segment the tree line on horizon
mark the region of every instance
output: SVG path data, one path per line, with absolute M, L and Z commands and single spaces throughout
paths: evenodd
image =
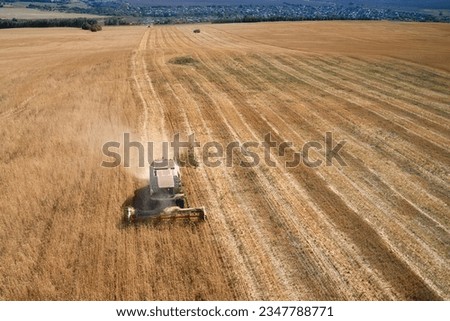
M 66 18 L 60 19 L 56 18 L 52 19 L 0 19 L 0 29 L 15 28 L 36 28 L 59 27 L 68 27 L 81 28 L 86 25 L 98 25 L 98 21 L 96 19 L 86 18 Z

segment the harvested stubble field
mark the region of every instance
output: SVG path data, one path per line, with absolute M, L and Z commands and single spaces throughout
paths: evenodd
M 450 299 L 449 243 L 450 55 L 450 26 L 437 24 L 345 22 L 203 25 L 199 34 L 194 34 L 191 26 L 105 28 L 100 34 L 68 29 L 0 31 L 0 224 L 0 300 L 430 300 Z M 185 136 L 192 132 L 200 142 L 260 141 L 268 131 L 276 141 L 292 141 L 296 148 L 311 140 L 322 142 L 325 132 L 332 132 L 336 141 L 347 140 L 340 154 L 348 165 L 285 168 L 284 162 L 292 158 L 292 149 L 283 156 L 271 155 L 277 166 L 260 165 L 254 168 L 205 166 L 183 169 L 185 188 L 192 206 L 205 205 L 209 219 L 205 224 L 180 224 L 142 225 L 126 228 L 121 225 L 121 205 L 144 183 L 132 168 L 101 168 L 103 143 L 120 139 L 125 131 L 144 141 L 161 141 L 178 132 Z M 324 160 L 323 149 L 310 155 Z M 235 160 L 246 158 L 237 152 Z

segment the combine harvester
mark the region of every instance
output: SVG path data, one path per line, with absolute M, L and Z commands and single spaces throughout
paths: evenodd
M 192 208 L 185 208 L 187 202 L 185 196 L 182 192 L 181 176 L 179 167 L 174 160 L 168 159 L 152 161 L 150 168 L 150 180 L 149 185 L 142 189 L 136 191 L 133 201 L 133 206 L 128 206 L 124 208 L 125 220 L 129 223 L 152 220 L 174 220 L 178 219 L 201 220 L 206 220 L 206 215 L 204 207 Z

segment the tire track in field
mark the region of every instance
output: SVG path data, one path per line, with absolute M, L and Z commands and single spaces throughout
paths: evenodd
M 292 119 L 295 119 L 296 115 L 294 115 L 290 118 Z M 289 118 L 285 120 L 287 121 L 285 122 L 289 122 Z M 243 77 L 239 78 L 242 79 L 243 79 Z M 280 114 L 283 114 L 281 111 Z M 264 64 L 267 65 L 267 63 Z
M 206 91 L 210 96 L 210 100 L 209 105 L 211 106 L 216 105 L 220 107 L 222 104 L 222 108 L 219 108 L 219 112 L 222 113 L 222 109 L 225 113 L 226 109 L 223 104 L 224 97 L 222 94 L 220 97 L 220 101 L 216 100 L 216 93 L 220 92 L 218 88 L 209 88 L 213 84 L 202 82 L 201 88 L 205 88 Z M 272 202 L 265 205 L 264 208 L 270 208 L 272 213 L 279 212 L 285 205 L 280 203 L 276 200 L 272 200 Z M 256 172 L 249 176 L 249 175 L 253 172 L 248 169 L 241 174 L 247 177 L 246 179 L 247 183 L 243 183 L 248 185 L 248 178 L 250 177 L 255 187 L 260 185 L 259 179 L 258 181 Z M 281 223 L 278 219 L 277 215 L 269 215 L 271 221 L 275 220 L 279 223 L 273 222 L 271 223 L 273 227 L 272 228 L 275 228 L 274 223 L 279 225 Z M 267 183 L 263 183 L 264 188 L 259 188 L 256 190 L 267 190 Z M 232 136 L 235 137 L 238 136 L 232 128 Z M 278 204 L 278 210 L 275 210 L 273 203 Z M 176 42 L 178 44 L 183 41 L 181 39 L 177 39 Z M 206 94 L 202 92 L 203 93 L 199 93 L 199 97 L 202 97 Z M 230 126 L 235 126 L 235 124 L 228 124 L 227 127 L 230 128 Z M 198 78 L 194 76 L 190 76 L 189 79 Z M 323 288 L 327 288 L 322 285 L 316 289 Z M 270 231 L 271 227 L 263 229 L 265 230 Z M 285 228 L 284 231 L 289 231 L 292 229 Z M 229 115 L 224 119 L 230 119 Z M 331 296 L 332 289 L 329 289 Z M 235 107 L 230 105 L 229 107 L 233 108 Z M 261 218 L 258 218 L 258 221 L 261 221 Z M 201 86 L 199 85 L 196 87 L 198 88 Z M 208 93 L 214 93 L 213 95 Z M 286 247 L 285 249 L 282 251 L 286 251 Z M 224 122 L 228 122 L 224 120 Z M 262 216 L 263 217 L 266 215 Z
M 297 81 L 299 80 L 308 84 L 332 96 L 334 101 L 341 104 L 343 110 L 348 111 L 355 117 L 366 120 L 367 119 L 371 120 L 372 124 L 377 124 L 381 127 L 390 132 L 395 132 L 398 137 L 411 144 L 413 148 L 408 149 L 409 154 L 413 150 L 422 151 L 421 155 L 427 155 L 432 152 L 434 159 L 440 162 L 438 169 L 445 173 L 447 170 L 445 165 L 448 161 L 450 154 L 446 149 L 442 147 L 437 143 L 429 141 L 405 128 L 395 123 L 382 115 L 379 111 L 371 110 L 363 107 L 360 102 L 355 101 L 351 98 L 343 96 L 343 91 L 339 91 L 331 85 L 326 86 L 327 80 L 318 76 L 314 76 L 303 73 L 301 75 L 291 73 L 295 71 L 295 68 L 284 66 L 274 61 L 273 71 L 277 72 L 276 68 L 280 70 Z
M 450 81 L 450 77 L 447 71 L 440 70 L 400 59 L 392 57 L 385 57 L 384 61 L 390 66 L 400 67 L 402 69 L 396 69 L 395 74 L 399 73 L 403 77 L 409 79 L 413 78 L 420 81 L 425 85 L 426 89 L 434 92 L 437 94 L 444 95 L 448 92 L 448 88 L 445 84 Z M 360 63 L 367 64 L 367 62 L 371 62 L 371 70 L 378 71 L 390 75 L 395 68 L 390 69 L 383 67 L 386 64 L 379 64 L 376 60 L 372 59 L 357 57 L 351 56 L 353 57 L 346 57 L 346 60 L 358 67 Z
M 362 224 L 363 220 L 358 223 L 358 215 L 352 211 L 329 189 L 329 193 L 324 193 L 325 185 L 320 186 L 320 180 L 316 180 L 315 183 L 308 187 L 316 186 L 321 192 L 321 198 L 318 200 L 317 204 L 324 204 L 326 199 L 333 199 L 334 206 L 339 205 L 338 209 L 340 213 L 344 213 L 340 220 L 333 220 L 342 231 L 344 226 L 340 223 L 347 219 L 354 223 L 354 227 L 350 229 L 347 233 L 351 233 L 353 241 L 354 239 L 356 244 L 365 244 L 373 242 L 373 246 L 378 253 L 390 253 L 384 243 L 367 224 Z M 409 284 L 406 286 L 411 290 L 419 286 L 418 295 L 428 297 L 430 294 L 433 298 L 433 293 L 426 289 L 426 286 L 421 286 L 419 280 L 411 274 L 405 279 L 403 279 L 403 283 Z M 393 285 L 398 286 L 398 283 L 393 282 L 398 277 L 403 274 L 407 274 L 407 267 L 403 263 L 396 273 L 395 271 L 396 277 L 390 278 L 392 271 L 389 271 L 385 276 Z M 396 261 L 392 255 L 389 261 L 395 261 L 395 265 L 392 265 L 391 268 L 399 267 L 402 262 L 397 260 Z M 315 179 L 314 175 L 309 176 L 303 175 L 304 179 L 303 181 L 311 182 Z M 360 236 L 359 229 L 364 229 L 364 235 L 371 236 L 364 241 Z M 373 253 L 366 251 L 366 258 L 373 257 Z M 376 261 L 371 262 L 381 271 L 383 271 Z M 360 250 L 368 250 L 365 246 L 360 246 Z M 328 215 L 336 219 L 336 213 Z M 416 283 L 411 283 L 412 280 L 416 280 Z M 324 194 L 329 194 L 326 196 L 322 196 Z M 338 204 L 339 200 L 342 204 Z M 305 170 L 301 173 L 304 174 Z
M 343 70 L 359 76 L 365 80 L 369 80 L 395 87 L 398 91 L 404 93 L 409 97 L 414 97 L 418 102 L 422 102 L 424 98 L 440 101 L 448 99 L 447 90 L 444 80 L 425 83 L 431 80 L 420 77 L 420 69 L 414 74 L 405 73 L 405 67 L 400 61 L 385 59 L 374 60 L 369 58 L 364 59 L 352 57 L 318 57 L 318 61 L 330 66 L 338 67 Z
M 257 171 L 255 176 L 256 179 L 258 175 L 264 181 L 265 181 L 269 180 L 271 183 L 273 188 L 273 179 L 277 179 L 273 177 L 275 176 L 265 177 L 263 177 L 268 175 L 260 175 L 256 174 L 261 172 Z M 287 214 L 287 216 L 283 219 L 281 221 L 277 219 L 278 217 L 278 215 L 271 215 L 271 220 L 275 219 L 275 221 L 282 222 L 283 220 L 292 221 L 292 214 Z M 290 197 L 288 201 L 283 201 L 282 204 L 290 204 L 288 205 L 294 204 L 298 201 Z M 298 234 L 298 228 L 302 226 L 304 222 L 302 222 L 296 226 L 299 226 L 295 228 L 286 228 L 283 230 L 290 231 L 295 230 Z M 283 195 L 283 198 L 291 194 L 292 190 Z M 212 89 L 208 91 L 211 92 L 215 92 L 218 90 L 216 89 Z M 283 205 L 279 205 L 279 209 L 280 208 L 277 212 L 279 212 L 283 207 Z M 325 251 L 319 255 L 318 256 L 323 256 L 323 253 L 325 253 L 328 251 Z M 285 187 L 285 186 L 284 182 L 280 184 L 281 186 Z M 328 259 L 325 258 L 324 260 L 322 257 L 322 263 Z M 285 211 L 288 213 L 292 213 L 292 209 L 289 211 Z M 311 240 L 315 238 L 311 237 L 308 237 L 310 238 L 305 238 Z M 253 140 L 255 139 L 255 135 L 253 133 Z M 266 189 L 267 191 L 267 183 L 265 183 Z M 227 108 L 221 108 L 224 110 L 229 109 Z M 327 288 L 327 286 L 322 286 L 323 288 Z M 309 248 L 308 244 L 307 246 L 306 244 L 306 248 Z M 279 225 L 281 223 L 275 223 Z M 311 262 L 314 262 L 314 260 L 311 260 Z M 330 291 L 331 294 L 334 291 Z M 316 247 L 315 245 L 314 247 L 310 247 L 312 248 Z M 212 69 L 215 69 L 213 66 Z M 265 193 L 270 194 L 272 193 L 267 193 L 267 192 Z M 285 208 L 287 206 L 285 205 L 284 205 Z M 304 234 L 304 230 L 302 233 Z M 312 264 L 316 264 L 318 263 L 314 263 Z M 217 76 L 220 77 L 220 75 Z M 212 82 L 209 83 L 212 84 Z M 235 126 L 237 125 L 235 124 L 234 124 Z M 287 224 L 285 223 L 284 223 L 282 224 Z M 326 262 L 325 265 L 327 264 Z M 316 254 L 317 255 L 317 251 Z
M 398 98 L 398 95 L 393 96 L 392 86 L 388 84 L 387 87 L 381 88 L 376 84 L 367 82 L 351 73 L 341 71 L 340 69 L 329 67 L 324 67 L 315 63 L 312 59 L 307 64 L 278 56 L 276 61 L 280 61 L 283 65 L 290 66 L 295 65 L 294 69 L 298 71 L 299 69 L 303 72 L 307 71 L 309 75 L 316 75 L 322 79 L 327 79 L 332 86 L 339 84 L 338 90 L 345 90 L 350 100 L 354 97 L 363 104 L 369 108 L 373 109 L 375 107 L 383 112 L 386 116 L 396 120 L 399 123 L 410 130 L 416 128 L 413 132 L 417 134 L 421 133 L 427 135 L 427 131 L 431 131 L 429 140 L 434 141 L 441 139 L 448 141 L 450 134 L 450 128 L 446 126 L 446 122 L 439 123 L 429 118 L 427 114 L 423 115 L 423 109 L 418 110 L 413 106 L 420 104 L 416 101 L 412 101 L 408 99 Z M 427 101 L 427 108 L 434 101 Z M 302 68 L 297 69 L 297 66 L 302 66 Z M 424 108 L 426 106 L 420 103 Z
M 384 72 L 371 69 L 376 67 L 368 61 L 360 61 L 356 67 L 353 59 L 342 59 L 323 58 L 317 57 L 316 61 L 319 66 L 328 70 L 328 68 L 338 73 L 348 74 L 352 78 L 361 80 L 361 83 L 384 87 L 383 85 L 393 89 L 400 99 L 405 100 L 410 103 L 408 107 L 416 108 L 422 114 L 441 119 L 446 119 L 445 114 L 448 104 L 449 92 L 438 93 L 432 90 L 435 88 L 428 88 L 418 83 L 421 80 L 416 76 L 409 76 L 401 75 L 401 66 L 392 65 L 390 69 L 396 69 L 387 73 L 387 67 L 384 68 Z M 438 116 L 443 113 L 444 117 Z M 386 62 L 383 66 L 387 66 Z M 430 111 L 431 108 L 435 112 Z
M 207 226 L 202 224 L 188 231 L 182 227 L 167 227 L 159 232 L 154 229 L 137 228 L 135 236 L 135 247 L 138 252 L 136 258 L 140 261 L 138 274 L 144 276 L 149 273 L 142 268 L 152 266 L 152 259 L 158 264 L 158 268 L 151 274 L 155 276 L 149 279 L 141 289 L 148 288 L 158 290 L 152 294 L 140 292 L 139 297 L 143 299 L 150 299 L 149 295 L 159 299 L 220 299 L 226 299 L 232 291 L 223 292 L 224 288 L 219 288 L 225 285 L 222 278 L 212 281 L 214 277 L 219 277 L 223 273 L 220 269 L 220 256 L 211 240 Z M 134 82 L 134 88 L 139 92 L 135 95 L 140 98 L 141 104 L 144 108 L 144 115 L 141 126 L 144 137 L 151 139 L 148 141 L 165 140 L 174 132 L 173 116 L 164 97 L 165 92 L 161 89 L 159 81 L 162 73 L 159 69 L 160 60 L 164 60 L 164 52 L 159 46 L 164 47 L 165 43 L 160 30 L 151 29 L 146 32 L 137 51 L 132 57 L 132 74 Z M 170 274 L 172 278 L 180 280 L 185 284 L 190 284 L 189 288 L 196 289 L 191 298 L 187 297 L 182 291 L 176 292 L 177 286 L 163 285 L 157 275 Z M 204 270 L 206 263 L 211 268 L 208 274 L 201 276 L 194 273 Z M 190 251 L 177 252 L 176 248 L 182 248 L 189 244 L 193 247 Z M 153 257 L 145 254 L 149 248 L 154 248 Z M 152 129 L 151 125 L 160 123 L 158 130 Z M 178 238 L 185 234 L 185 245 Z M 171 251 L 175 251 L 169 255 L 163 255 L 164 252 Z M 211 292 L 214 288 L 217 293 L 211 297 Z M 208 260 L 201 259 L 207 252 Z M 193 270 L 186 270 L 189 266 Z M 167 270 L 158 272 L 162 268 Z M 196 258 L 197 262 L 191 261 Z
M 237 79 L 242 82 L 242 79 L 245 79 L 244 74 L 242 73 L 238 75 L 236 75 L 236 79 Z M 312 109 L 311 108 L 311 112 L 313 112 L 313 113 L 318 109 L 316 108 Z M 253 75 L 254 80 L 255 79 L 258 79 L 258 75 Z M 287 98 L 276 98 L 281 101 L 282 101 L 286 99 Z M 243 83 L 243 85 L 248 87 L 249 86 L 251 87 L 251 85 L 247 85 L 248 84 Z M 266 65 L 267 65 L 267 62 L 263 63 Z M 370 150 L 366 150 L 369 152 L 370 152 Z M 253 63 L 248 63 L 251 64 L 255 64 Z M 299 96 L 302 98 L 305 98 L 303 97 Z M 311 118 L 312 120 L 315 118 Z M 244 68 L 243 65 L 242 68 Z M 281 112 L 280 114 L 282 114 Z M 303 123 L 305 124 L 307 123 Z M 306 125 L 302 125 L 304 126 Z
M 166 60 L 164 52 L 160 52 L 159 59 L 153 61 L 153 66 L 159 70 L 159 75 L 163 80 L 164 86 L 160 87 L 160 91 L 168 93 L 169 91 L 170 95 L 164 95 L 164 105 L 166 109 L 166 113 L 170 116 L 172 129 L 177 132 L 182 131 L 182 127 L 187 125 L 189 127 L 191 126 L 186 122 L 187 118 L 184 115 L 184 122 L 180 123 L 179 110 L 180 104 L 181 102 L 175 92 L 172 83 L 176 83 L 175 79 L 171 79 L 167 82 L 167 74 L 163 71 Z M 237 287 L 235 277 L 228 275 L 228 284 L 234 284 L 237 288 L 241 288 L 241 293 L 233 294 L 238 298 L 242 298 L 248 290 L 238 285 Z M 163 40 L 163 47 L 170 49 L 171 48 L 167 42 L 167 36 L 161 32 Z M 222 244 L 214 244 L 214 248 L 218 254 L 218 249 L 223 248 Z M 217 241 L 216 238 L 210 235 L 204 238 L 215 241 Z M 221 258 L 222 265 L 230 258 Z M 200 197 L 198 202 L 205 202 L 204 198 Z M 217 209 L 221 204 L 213 206 Z M 197 183 L 196 185 L 202 186 L 204 184 Z M 239 259 L 234 258 L 235 262 Z M 199 190 L 197 188 L 197 195 Z M 246 281 L 245 279 L 240 281 Z
M 14 108 L 12 108 L 1 113 L 0 114 L 0 120 L 5 120 L 13 118 L 17 118 L 21 116 L 28 110 L 30 102 L 38 96 L 38 94 L 32 94 L 24 100 L 17 106 Z
M 168 91 L 172 94 L 168 96 L 172 98 L 172 99 L 176 99 L 175 107 L 170 107 L 174 104 L 168 101 L 166 95 L 166 100 L 165 104 L 169 113 L 171 113 L 173 121 L 178 119 L 177 115 L 173 114 L 173 111 L 177 109 L 178 106 L 176 104 L 180 102 L 174 92 L 172 87 L 171 89 L 170 81 L 168 82 L 165 78 L 164 84 L 166 85 L 166 89 L 160 87 L 160 91 L 168 92 Z M 153 64 L 160 72 L 160 77 L 164 77 L 163 73 L 161 70 L 161 68 L 165 63 L 164 55 L 162 53 L 159 61 L 154 60 Z M 217 203 L 212 206 L 208 206 L 208 204 L 205 204 L 207 208 L 220 208 L 221 205 Z M 174 127 L 178 130 L 182 129 L 178 125 L 176 121 Z M 242 293 L 246 292 L 245 288 L 240 294 L 236 295 L 236 297 L 242 297 Z M 201 200 L 199 202 L 205 201 L 205 197 L 196 197 Z M 214 189 L 212 185 L 207 181 L 211 191 Z M 235 283 L 237 281 L 229 280 L 230 283 Z M 202 184 L 198 183 L 196 185 L 204 186 L 205 183 Z M 234 260 L 239 262 L 239 259 L 235 257 Z M 165 48 L 168 44 L 163 44 Z M 248 280 L 240 280 L 245 282 Z M 198 189 L 196 193 L 197 195 L 199 190 Z M 191 187 L 189 190 L 193 190 Z M 221 248 L 220 244 L 218 247 Z M 225 261 L 222 259 L 223 263 Z
M 294 69 L 317 79 L 322 83 L 327 84 L 338 92 L 340 96 L 350 101 L 356 102 L 360 105 L 377 113 L 387 119 L 392 119 L 399 125 L 406 130 L 416 135 L 420 135 L 430 142 L 442 146 L 450 145 L 450 131 L 445 124 L 439 124 L 433 121 L 428 120 L 427 118 L 417 114 L 411 105 L 402 103 L 394 98 L 378 94 L 382 91 L 375 88 L 358 86 L 356 78 L 349 81 L 340 76 L 333 75 L 331 71 L 315 68 L 314 62 L 308 62 L 307 66 L 303 65 L 301 69 L 295 65 Z M 284 66 L 291 66 L 293 61 L 277 58 Z
M 154 89 L 145 58 L 147 51 L 147 44 L 149 41 L 154 43 L 155 33 L 149 30 L 145 32 L 137 49 L 131 56 L 132 77 L 134 82 L 135 92 L 138 96 L 143 109 L 143 115 L 140 121 L 141 125 L 140 125 L 143 136 L 144 142 L 157 141 L 167 141 L 167 136 L 165 122 L 165 116 L 161 106 L 161 102 L 159 96 Z M 161 157 L 163 151 L 159 150 L 154 154 L 158 155 L 155 157 Z M 150 90 L 149 94 L 146 93 Z
M 289 117 L 284 120 L 288 123 L 294 119 L 298 117 L 302 117 L 295 113 Z M 278 91 L 278 96 L 282 96 L 281 97 L 275 98 L 274 102 L 275 101 L 278 99 L 280 101 L 282 101 L 286 99 L 282 97 L 284 96 L 282 95 L 287 96 L 284 93 L 280 94 L 282 92 Z M 243 75 L 239 75 L 241 76 L 237 76 L 237 79 L 244 79 Z M 256 74 L 252 77 L 255 79 L 259 78 L 258 77 Z M 310 120 L 302 122 L 305 124 L 306 124 L 311 121 Z M 266 65 L 269 63 L 265 62 L 264 61 L 264 65 Z M 282 115 L 282 111 L 281 109 L 279 114 Z M 300 127 L 300 129 L 305 126 L 306 125 L 302 125 L 302 127 Z M 370 152 L 370 150 L 367 150 L 367 152 Z M 269 101 L 271 101 L 269 96 Z M 307 115 L 309 114 L 305 114 L 303 115 Z M 311 129 L 308 130 L 311 131 Z M 318 137 L 317 134 L 316 137 Z M 277 116 L 276 114 L 275 116 Z
M 244 78 L 242 77 L 238 78 L 240 79 Z
M 209 90 L 209 92 L 212 92 L 214 90 Z M 220 77 L 219 76 L 219 78 L 220 78 Z
M 382 137 L 383 141 L 377 139 L 378 132 L 369 133 L 362 136 L 359 132 L 363 130 L 364 127 L 357 128 L 353 125 L 359 121 L 367 123 L 366 128 L 371 128 L 377 122 L 372 122 L 368 123 L 365 119 L 353 111 L 345 108 L 340 108 L 338 113 L 331 109 L 325 110 L 321 115 L 325 120 L 335 113 L 342 120 L 338 123 L 348 129 L 349 134 L 359 136 L 361 142 L 370 142 L 370 146 L 375 147 L 380 150 L 388 148 L 392 151 L 385 158 L 394 160 L 399 166 L 403 170 L 407 172 L 421 173 L 435 184 L 431 185 L 425 181 L 428 186 L 427 190 L 435 192 L 437 197 L 445 201 L 448 197 L 442 188 L 442 191 L 440 187 L 446 185 L 442 179 L 434 174 L 437 170 L 433 167 L 429 166 L 423 154 L 418 154 L 412 148 L 405 151 L 398 150 L 398 145 L 392 146 L 390 137 Z M 314 102 L 311 98 L 311 95 L 308 96 L 299 92 L 294 95 L 316 107 L 311 112 L 320 111 L 330 103 L 330 97 L 323 98 L 321 94 L 317 94 L 314 98 Z M 288 73 L 290 84 L 286 83 L 283 85 L 292 88 L 292 92 L 295 92 L 295 86 L 290 83 L 307 86 L 321 93 L 323 90 L 319 84 L 311 86 L 308 79 L 303 79 L 302 73 L 293 74 L 290 70 Z M 284 76 L 285 71 L 273 67 L 269 70 L 265 66 L 264 73 L 258 72 L 264 78 L 271 73 L 279 73 Z M 409 157 L 412 153 L 416 156 L 413 158 Z M 335 99 L 336 95 L 331 95 L 331 98 Z M 270 82 L 275 80 L 268 79 Z M 346 123 L 350 124 L 347 128 Z M 265 62 L 264 66 L 268 65 Z
M 328 170 L 315 173 L 311 170 L 285 170 L 280 164 L 272 171 L 260 168 L 250 170 L 234 169 L 230 171 L 209 169 L 191 170 L 190 179 L 208 187 L 206 192 L 190 188 L 196 200 L 207 199 L 206 203 L 213 208 L 216 219 L 210 222 L 218 231 L 227 226 L 215 242 L 217 247 L 224 249 L 225 255 L 219 259 L 223 265 L 227 259 L 236 259 L 246 267 L 241 270 L 249 278 L 247 296 L 254 298 L 267 298 L 267 288 L 273 297 L 287 297 L 291 291 L 306 291 L 305 284 L 319 291 L 343 285 L 339 282 L 353 280 L 345 275 L 346 271 L 362 270 L 347 288 L 336 293 L 337 297 L 396 298 L 440 298 L 417 273 L 417 268 L 406 264 L 403 256 L 389 245 L 392 239 L 374 228 L 387 209 L 382 207 L 375 209 L 374 201 L 383 199 L 383 193 L 391 190 L 387 183 L 357 159 L 353 154 L 349 154 L 352 164 L 358 170 L 344 175 Z M 150 64 L 150 70 L 156 69 L 151 79 L 156 85 L 155 90 L 161 97 L 161 105 L 172 129 L 183 132 L 201 131 L 201 141 L 213 138 L 224 143 L 231 138 L 241 141 L 255 138 L 270 130 L 274 131 L 277 142 L 290 137 L 307 138 L 297 135 L 296 119 L 303 116 L 285 99 L 300 98 L 305 94 L 296 92 L 297 82 L 285 88 L 282 77 L 299 77 L 294 71 L 288 71 L 278 63 L 271 52 L 262 56 L 264 62 L 246 54 L 251 52 L 251 45 L 227 46 L 228 39 L 220 39 L 219 51 L 208 42 L 214 43 L 214 33 L 191 39 L 186 33 L 172 28 L 161 29 L 156 34 L 155 42 L 165 49 L 152 52 L 154 59 Z M 189 67 L 166 65 L 171 56 L 191 54 L 201 62 L 199 66 Z M 243 60 L 246 76 L 238 80 L 228 72 L 238 69 L 240 62 L 236 63 L 222 53 L 226 47 L 229 54 L 247 57 Z M 425 215 L 401 198 L 384 200 L 383 206 L 408 208 L 419 215 Z M 358 188 L 370 193 L 370 185 L 365 185 L 364 177 L 368 175 L 381 194 L 371 193 L 369 197 L 358 196 Z M 332 112 L 323 119 L 329 124 L 342 123 L 342 116 Z M 370 219 L 360 217 L 362 208 L 368 204 L 374 212 Z M 271 259 L 258 268 L 256 259 L 271 252 Z M 227 273 L 227 282 L 234 286 L 239 282 L 235 273 Z M 291 274 L 295 269 L 306 272 L 308 280 L 301 282 L 301 276 Z M 315 128 L 306 126 L 300 133 L 320 134 Z M 280 98 L 284 99 L 273 110 L 265 105 L 267 101 L 274 103 Z M 246 82 L 248 77 L 267 79 L 262 84 L 257 81 Z M 267 281 L 263 276 L 270 275 L 277 270 L 278 276 Z M 215 209 L 221 205 L 231 209 L 231 215 L 225 211 Z M 294 287 L 280 287 L 279 281 L 286 281 Z M 364 143 L 358 148 L 358 154 L 370 146 Z M 247 250 L 258 245 L 261 249 L 251 254 Z M 326 109 L 320 108 L 314 114 L 323 116 Z M 354 117 L 347 121 L 348 127 L 356 124 Z M 282 161 L 292 156 L 293 150 L 289 150 Z M 302 195 L 297 199 L 291 195 L 293 190 Z M 364 231 L 367 239 L 358 234 L 358 227 Z M 324 222 L 318 223 L 312 219 L 318 215 Z M 358 185 L 352 185 L 350 179 L 356 177 Z M 342 196 L 336 186 L 349 193 Z M 336 99 L 336 95 L 330 95 L 322 100 Z M 234 292 L 234 297 L 238 297 L 242 287 Z M 397 222 L 392 227 L 392 231 L 403 223 Z M 238 155 L 236 161 L 245 159 L 245 155 Z M 327 250 L 334 250 L 333 256 L 326 255 Z M 366 287 L 376 287 L 368 291 L 361 286 L 366 283 Z M 276 259 L 283 263 L 283 267 L 277 266 Z M 254 99 L 247 94 L 252 92 L 256 93 Z M 318 235 L 312 235 L 313 230 L 320 231 Z M 356 200 L 348 199 L 352 195 L 357 196 Z M 336 245 L 338 240 L 344 240 L 343 244 Z M 309 274 L 319 270 L 320 275 Z M 292 215 L 299 207 L 303 210 Z M 272 252 L 276 248 L 284 253 Z M 359 139 L 357 135 L 352 135 L 353 140 Z M 283 230 L 284 237 L 277 236 Z M 325 238 L 316 241 L 315 236 Z M 264 271 L 259 277 L 256 271 Z M 256 232 L 252 237 L 245 234 Z M 325 237 L 327 229 L 332 232 Z M 393 140 L 392 149 L 397 146 Z M 350 176 L 359 173 L 364 176 Z M 348 132 L 351 127 L 343 128 Z M 266 92 L 260 92 L 266 86 Z M 426 226 L 432 223 L 424 221 Z
M 245 232 L 246 235 L 250 236 L 255 233 L 248 232 Z M 174 104 L 167 101 L 166 104 L 168 106 L 174 105 Z M 166 96 L 166 99 L 169 100 L 171 100 L 167 97 L 173 97 L 171 98 L 172 100 L 174 96 Z M 258 295 L 262 295 L 263 291 L 264 290 L 260 290 L 260 294 Z M 247 254 L 243 257 L 248 257 L 248 254 Z M 240 225 L 244 226 L 247 224 L 242 224 Z M 165 82 L 165 83 L 169 83 L 170 81 L 169 82 Z M 231 183 L 231 185 L 229 184 L 231 187 L 232 185 Z M 163 61 L 160 62 L 163 63 Z M 259 281 L 264 281 L 262 280 L 261 280 Z M 166 45 L 167 47 L 167 44 Z M 270 287 L 270 284 L 269 285 Z
M 247 283 L 251 281 L 247 273 L 239 273 L 240 266 L 235 266 L 232 261 L 239 261 L 240 257 L 235 255 L 235 260 L 229 260 L 233 255 L 229 253 L 230 249 L 223 246 L 223 243 L 233 243 L 228 235 L 228 241 L 225 242 L 214 233 L 211 235 L 214 240 L 212 243 L 220 257 L 221 264 L 227 277 L 227 281 L 233 293 L 233 298 L 237 300 L 247 299 L 250 297 L 257 297 L 253 294 L 255 286 Z M 217 201 L 213 204 L 209 203 L 207 199 L 214 199 L 214 196 L 206 195 L 204 189 L 191 188 L 196 185 L 203 186 L 208 186 L 205 191 L 213 191 L 215 187 L 208 178 L 200 177 L 204 176 L 189 168 L 182 169 L 188 174 L 184 175 L 186 195 L 189 195 L 189 202 L 190 206 L 196 206 L 205 205 L 208 211 L 213 211 L 214 218 L 218 212 L 212 210 L 221 208 L 221 206 Z M 171 74 L 172 73 L 165 71 L 166 82 L 170 85 L 170 92 L 181 106 L 193 106 L 197 104 L 187 92 Z M 184 108 L 178 108 L 174 126 L 182 135 L 186 128 L 188 130 L 183 134 L 188 134 L 193 133 L 192 127 Z M 209 220 L 208 225 L 213 231 L 223 229 L 223 226 L 216 226 Z M 199 116 L 195 116 L 190 120 L 203 119 Z M 203 126 L 205 131 L 209 131 L 207 127 Z M 180 122 L 180 113 L 183 119 Z M 177 88 L 178 94 L 174 93 Z M 161 66 L 158 66 L 159 70 L 161 70 Z M 222 215 L 226 218 L 226 213 Z M 164 58 L 161 63 L 164 64 Z M 178 93 L 181 90 L 183 94 Z M 196 128 L 200 128 L 197 124 Z M 247 287 L 242 285 L 247 284 Z M 250 287 L 250 293 L 248 292 Z
M 266 217 L 269 217 L 271 221 L 277 218 L 277 213 L 282 210 L 283 206 L 280 203 L 276 208 L 272 205 L 274 201 L 268 202 L 272 197 L 267 195 L 265 199 L 261 199 L 261 194 L 264 190 L 267 194 L 267 183 L 264 185 L 258 184 L 255 178 L 255 174 L 250 170 L 242 170 L 238 168 L 233 172 L 237 172 L 233 178 L 234 179 L 228 179 L 229 184 L 236 184 L 240 183 L 244 186 L 249 185 L 253 187 L 248 190 L 244 190 L 239 193 L 239 190 L 233 193 L 235 199 L 240 199 L 239 203 L 243 207 L 247 208 L 247 215 L 255 216 L 255 219 L 249 223 L 243 223 L 247 225 L 251 224 L 252 226 L 256 224 L 255 230 L 257 231 L 261 230 L 268 234 L 274 228 L 273 223 L 260 221 Z M 258 246 L 265 248 L 264 252 L 268 253 L 272 252 L 271 248 L 263 245 L 265 244 L 263 237 L 259 236 Z M 273 267 L 272 270 L 280 272 L 281 266 L 277 266 L 276 261 L 272 260 Z M 250 205 L 248 202 L 252 200 L 258 203 L 257 211 L 255 213 L 255 205 Z M 209 105 L 218 104 L 212 97 Z M 289 233 L 290 229 L 282 229 L 285 233 Z M 205 95 L 206 93 L 200 91 L 199 95 Z M 217 124 L 217 119 L 213 119 L 214 123 L 212 124 Z M 245 194 L 244 198 L 238 196 L 240 194 Z M 203 82 L 202 84 L 202 88 L 207 88 Z M 276 273 L 280 275 L 285 275 L 286 272 L 281 273 Z M 306 268 L 296 270 L 300 272 Z M 279 255 L 279 253 L 274 253 L 271 255 Z M 263 227 L 268 224 L 270 227 Z M 233 137 L 237 137 L 234 132 Z M 249 246 L 248 241 L 245 245 Z M 304 272 L 299 274 L 304 275 Z M 229 124 L 227 127 L 231 128 Z

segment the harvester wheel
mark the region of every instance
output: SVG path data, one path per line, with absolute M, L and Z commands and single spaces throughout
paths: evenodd
M 181 208 L 184 208 L 185 206 L 185 204 L 184 199 L 180 198 L 181 199 L 176 199 L 175 203 L 176 205 L 177 206 Z

